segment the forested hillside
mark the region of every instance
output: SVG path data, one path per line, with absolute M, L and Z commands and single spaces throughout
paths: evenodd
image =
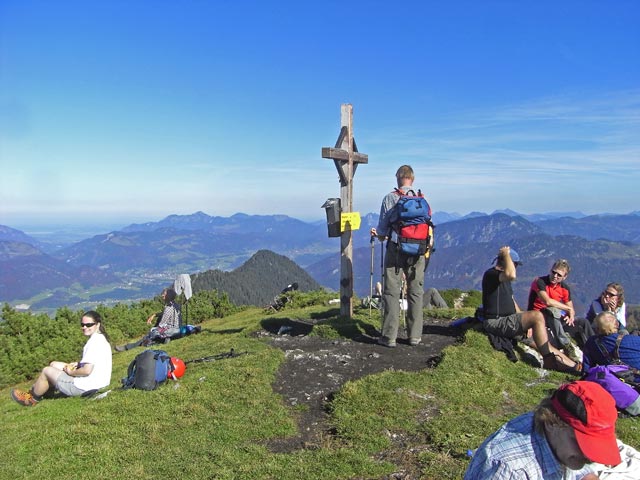
M 295 282 L 301 291 L 317 290 L 322 287 L 316 281 L 295 263 L 285 256 L 276 254 L 267 250 L 260 250 L 240 267 L 230 272 L 215 270 L 206 271 L 192 276 L 192 287 L 195 292 L 214 289 L 226 293 L 235 305 L 253 305 L 262 306 L 270 303 L 273 299 L 284 287 Z
M 77 359 L 86 340 L 78 326 L 83 313 L 66 308 L 59 308 L 53 317 L 47 315 L 16 311 L 7 304 L 3 304 L 1 316 L 0 327 L 0 388 L 21 381 L 34 378 L 43 366 L 55 359 Z M 117 345 L 134 338 L 140 338 L 148 332 L 149 326 L 145 320 L 152 314 L 161 311 L 163 306 L 160 296 L 128 305 L 118 304 L 110 308 L 100 305 L 95 308 L 102 317 L 112 345 Z M 186 306 L 184 296 L 178 297 L 178 302 L 183 304 L 183 322 L 197 325 L 203 321 L 226 316 L 239 309 L 229 301 L 228 295 L 209 289 L 193 295 Z

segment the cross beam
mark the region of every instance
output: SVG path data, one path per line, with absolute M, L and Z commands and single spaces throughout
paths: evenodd
M 340 166 L 341 163 L 348 162 L 350 161 L 350 154 L 353 164 L 353 175 L 355 175 L 355 171 L 359 163 L 368 163 L 368 155 L 359 153 L 357 147 L 355 140 L 352 138 L 353 147 L 351 155 L 348 148 L 349 142 L 349 130 L 348 126 L 342 126 L 341 129 L 340 134 L 336 143 L 335 147 L 322 147 L 322 158 L 333 159 L 340 177 L 340 183 L 343 185 L 349 183 L 343 170 Z
M 353 178 L 358 165 L 368 163 L 368 155 L 359 153 L 353 134 L 353 108 L 351 104 L 342 104 L 341 109 L 341 129 L 335 147 L 322 147 L 322 158 L 333 159 L 338 172 L 341 189 L 341 199 L 342 211 L 346 213 L 352 212 L 353 204 Z M 340 286 L 340 314 L 344 317 L 351 318 L 353 314 L 353 250 L 351 229 L 341 232 L 341 263 Z

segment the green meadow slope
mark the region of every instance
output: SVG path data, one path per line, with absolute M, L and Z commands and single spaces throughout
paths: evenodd
M 484 335 L 474 330 L 467 331 L 462 342 L 446 348 L 437 367 L 413 372 L 390 370 L 345 383 L 327 405 L 330 426 L 319 445 L 286 453 L 273 453 L 269 447 L 270 441 L 297 435 L 297 418 L 305 405 L 290 407 L 272 390 L 277 371 L 285 361 L 284 352 L 270 345 L 270 337 L 256 334 L 272 317 L 253 307 L 222 319 L 209 320 L 202 324 L 203 332 L 163 346 L 170 354 L 188 360 L 234 350 L 248 354 L 219 361 L 190 364 L 184 377 L 175 382 L 167 382 L 154 391 L 120 390 L 120 379 L 140 349 L 114 354 L 114 370 L 109 394 L 100 399 L 58 398 L 45 400 L 29 409 L 12 402 L 8 388 L 0 390 L 0 451 L 4 460 L 0 466 L 0 479 L 44 478 L 67 479 L 136 479 L 169 478 L 194 479 L 371 479 L 396 478 L 461 479 L 468 462 L 467 450 L 477 448 L 484 438 L 505 421 L 533 407 L 550 390 L 567 378 L 531 367 L 524 362 L 510 363 L 502 354 L 493 350 Z M 379 324 L 379 316 L 359 309 L 350 323 L 335 317 L 336 310 L 321 305 L 278 312 L 278 318 L 316 319 L 311 335 L 348 339 L 358 332 Z M 620 439 L 634 446 L 640 446 L 640 431 L 636 419 L 625 418 L 617 422 Z

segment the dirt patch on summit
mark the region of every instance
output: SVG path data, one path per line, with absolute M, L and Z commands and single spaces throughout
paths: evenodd
M 425 319 L 421 344 L 412 347 L 400 337 L 396 348 L 389 348 L 378 345 L 376 337 L 362 334 L 350 339 L 328 339 L 307 335 L 312 328 L 312 323 L 287 321 L 277 328 L 271 325 L 269 329 L 261 331 L 258 335 L 272 338 L 272 345 L 284 351 L 286 360 L 280 369 L 273 385 L 274 391 L 282 395 L 285 403 L 292 407 L 300 407 L 298 421 L 298 436 L 269 441 L 268 446 L 273 452 L 288 452 L 302 448 L 318 448 L 330 430 L 328 423 L 327 406 L 334 394 L 348 381 L 387 370 L 415 371 L 435 366 L 443 349 L 457 341 L 462 335 L 461 329 L 448 327 L 450 320 Z

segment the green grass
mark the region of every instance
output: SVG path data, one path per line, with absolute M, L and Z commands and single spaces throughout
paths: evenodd
M 318 323 L 311 334 L 334 338 L 366 332 L 381 321 L 375 312 L 370 321 L 368 310 L 357 310 L 352 321 L 338 320 L 336 310 L 317 306 L 267 315 L 259 309 L 248 309 L 229 317 L 203 323 L 203 332 L 164 346 L 170 354 L 188 360 L 224 352 L 232 348 L 249 354 L 215 362 L 190 364 L 184 377 L 177 382 L 167 382 L 153 392 L 117 389 L 130 361 L 141 349 L 115 354 L 110 395 L 100 400 L 73 398 L 49 399 L 30 409 L 11 402 L 8 389 L 0 390 L 0 452 L 5 460 L 0 467 L 0 479 L 44 478 L 71 479 L 181 478 L 186 479 L 375 479 L 398 471 L 400 459 L 410 460 L 415 478 L 461 478 L 468 462 L 465 452 L 478 446 L 485 437 L 510 418 L 532 408 L 550 390 L 566 377 L 555 373 L 540 378 L 540 371 L 520 362 L 512 365 L 502 354 L 491 349 L 485 336 L 471 329 L 464 342 L 446 349 L 438 368 L 416 372 L 387 371 L 345 384 L 330 404 L 330 421 L 334 430 L 316 447 L 285 454 L 271 453 L 266 445 L 269 440 L 296 435 L 296 417 L 304 407 L 287 407 L 271 386 L 285 355 L 253 334 L 262 324 L 276 319 L 309 320 Z M 619 420 L 619 436 L 630 445 L 640 445 L 640 432 L 634 419 Z

